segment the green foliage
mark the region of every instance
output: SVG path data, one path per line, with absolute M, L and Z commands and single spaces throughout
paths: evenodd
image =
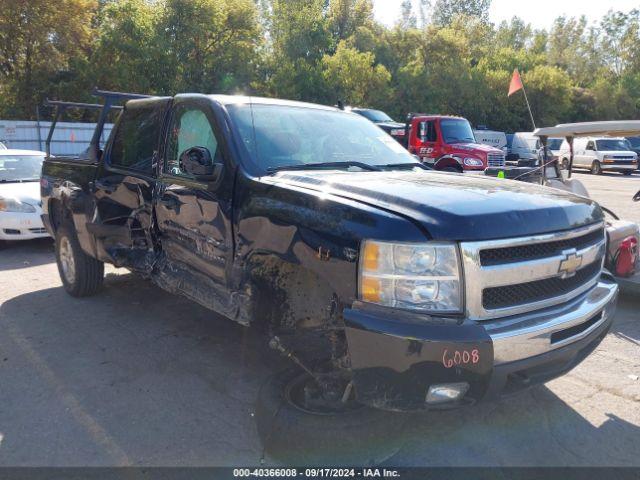
M 375 65 L 373 53 L 361 53 L 354 48 L 348 47 L 343 40 L 339 45 L 334 55 L 325 55 L 322 60 L 324 79 L 332 92 L 337 95 L 336 100 L 340 99 L 354 105 L 365 106 L 379 104 L 388 94 L 389 84 L 392 76 L 383 65 Z
M 74 65 L 74 58 L 85 54 L 90 45 L 91 21 L 97 6 L 95 0 L 59 0 L 55 2 L 48 0 L 0 0 L 0 94 L 0 112 L 19 118 L 32 117 L 35 112 L 35 107 L 48 95 L 56 95 L 69 77 L 70 68 Z
M 0 0 L 0 118 L 34 118 L 35 108 L 46 97 L 86 101 L 94 84 L 107 89 L 162 94 L 190 91 L 232 93 L 242 92 L 332 104 L 341 99 L 353 104 L 383 109 L 400 120 L 411 110 L 465 115 L 471 122 L 509 131 L 532 129 L 522 92 L 507 98 L 508 85 L 514 68 L 520 69 L 537 124 L 640 117 L 640 10 L 608 13 L 599 23 L 590 25 L 584 18 L 558 17 L 549 30 L 536 30 L 519 17 L 495 26 L 488 21 L 489 0 L 427 0 L 398 2 L 400 20 L 390 29 L 374 20 L 372 0 L 56 0 Z
M 435 24 L 444 26 L 452 23 L 456 16 L 470 16 L 479 18 L 487 23 L 489 15 L 489 9 L 491 4 L 491 0 L 436 0 L 434 6 L 433 19 Z

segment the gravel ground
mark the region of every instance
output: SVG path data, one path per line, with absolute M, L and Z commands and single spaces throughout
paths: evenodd
M 109 268 L 104 291 L 93 298 L 74 299 L 64 294 L 53 259 L 50 240 L 12 244 L 0 251 L 0 466 L 95 466 L 134 465 L 157 466 L 226 466 L 259 464 L 263 454 L 252 416 L 255 396 L 261 383 L 279 364 L 264 348 L 260 337 L 186 300 L 164 292 L 125 271 Z M 640 335 L 640 299 L 622 298 L 611 333 L 591 356 L 570 374 L 508 400 L 458 411 L 412 415 L 402 450 L 386 463 L 395 466 L 555 466 L 640 465 Z M 596 177 L 579 174 L 595 198 L 630 220 L 640 221 L 639 209 L 629 199 L 640 187 L 640 177 L 624 178 L 615 174 Z M 266 464 L 276 463 L 267 457 Z

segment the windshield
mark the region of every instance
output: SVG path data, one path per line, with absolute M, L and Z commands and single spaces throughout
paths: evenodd
M 558 138 L 549 138 L 547 142 L 547 145 L 550 150 L 560 150 L 563 140 Z
M 475 136 L 468 121 L 463 119 L 441 119 L 441 129 L 443 137 L 445 143 L 452 143 L 475 142 Z
M 628 141 L 623 139 L 607 139 L 605 140 L 596 140 L 597 151 L 630 151 L 631 147 Z
M 640 137 L 629 137 L 627 139 L 632 147 L 632 148 L 636 149 L 640 149 Z
M 358 115 L 337 111 L 278 105 L 252 105 L 228 105 L 228 110 L 239 131 L 241 139 L 254 163 L 262 170 L 272 170 L 282 167 L 315 164 L 334 162 L 345 163 L 354 162 L 374 166 L 399 165 L 418 162 L 395 140 L 375 125 Z
M 377 110 L 358 110 L 353 112 L 363 116 L 369 120 L 373 122 L 393 122 L 393 120 L 385 113 L 381 111 Z
M 44 156 L 20 155 L 0 155 L 0 182 L 29 181 L 38 181 L 40 178 Z

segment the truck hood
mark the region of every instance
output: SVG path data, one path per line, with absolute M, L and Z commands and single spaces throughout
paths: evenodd
M 389 129 L 405 129 L 405 124 L 391 121 L 392 122 L 377 122 L 376 125 L 386 130 Z
M 283 187 L 301 187 L 354 200 L 395 213 L 410 219 L 425 230 L 428 236 L 436 240 L 450 240 L 467 241 L 514 237 L 554 232 L 603 221 L 603 214 L 596 202 L 560 190 L 522 182 L 497 179 L 489 177 L 424 171 L 368 172 L 307 171 L 303 172 L 283 172 L 263 179 Z
M 15 183 L 0 183 L 0 198 L 3 198 L 16 200 L 36 206 L 40 204 L 41 200 L 40 191 L 40 183 L 36 180 L 31 182 Z
M 498 153 L 500 154 L 504 152 L 500 149 L 485 144 L 469 143 L 449 144 L 449 146 L 453 152 L 462 154 L 474 152 L 479 153 Z

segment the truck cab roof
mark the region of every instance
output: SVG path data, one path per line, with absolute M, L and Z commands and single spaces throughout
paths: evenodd
M 179 99 L 208 98 L 223 105 L 253 104 L 254 105 L 278 105 L 286 107 L 308 108 L 315 109 L 333 111 L 337 111 L 337 108 L 318 104 L 289 100 L 275 99 L 271 98 L 240 95 L 206 94 L 190 93 L 179 94 L 174 97 L 152 97 L 140 99 L 129 100 L 127 104 L 133 104 L 156 101 L 160 102 L 165 101 L 171 98 Z

